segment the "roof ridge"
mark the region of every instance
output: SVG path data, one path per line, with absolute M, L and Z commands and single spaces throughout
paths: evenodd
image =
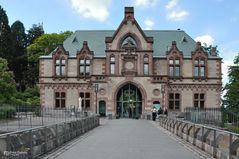
M 107 31 L 114 31 L 116 30 L 77 30 L 74 32 L 82 32 L 93 31 L 91 32 L 95 31 L 99 32 L 100 31 L 100 32 Z
M 154 31 L 159 32 L 186 32 L 183 30 L 144 30 L 142 31 L 151 32 L 156 32 Z M 77 30 L 74 32 L 90 32 L 88 31 L 93 32 L 102 32 L 113 31 L 117 31 L 115 30 Z

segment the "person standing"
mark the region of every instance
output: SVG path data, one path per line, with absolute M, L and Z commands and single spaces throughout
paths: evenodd
M 153 108 L 152 113 L 152 120 L 155 121 L 156 119 L 157 114 L 157 110 L 154 106 Z

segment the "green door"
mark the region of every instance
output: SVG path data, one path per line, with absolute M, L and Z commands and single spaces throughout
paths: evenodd
M 99 104 L 99 112 L 100 116 L 106 116 L 106 106 L 105 101 L 100 101 Z
M 134 85 L 130 84 L 126 84 L 121 88 L 117 94 L 117 112 L 116 112 L 119 117 L 132 118 L 139 118 L 142 112 L 142 97 L 140 92 L 138 88 Z

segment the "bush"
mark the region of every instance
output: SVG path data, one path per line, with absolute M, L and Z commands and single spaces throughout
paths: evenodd
M 14 118 L 16 114 L 16 108 L 12 106 L 6 105 L 2 106 L 0 106 L 0 119 Z
M 235 133 L 239 133 L 239 127 L 237 126 L 227 124 L 226 123 L 225 128 L 230 131 Z

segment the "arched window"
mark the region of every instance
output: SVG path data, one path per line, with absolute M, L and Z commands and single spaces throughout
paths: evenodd
M 66 67 L 66 60 L 63 58 L 56 58 L 55 63 L 55 75 L 58 76 L 65 76 L 66 74 L 66 69 L 65 71 Z
M 175 58 L 177 59 L 172 58 L 170 59 L 169 60 L 169 74 L 170 78 L 179 78 L 180 76 L 180 59 Z
M 110 57 L 110 74 L 115 74 L 115 57 L 116 56 L 112 55 Z
M 130 36 L 127 36 L 123 41 L 121 45 L 121 48 L 137 48 L 137 44 L 135 40 L 135 39 Z
M 143 60 L 144 67 L 143 72 L 144 70 L 144 75 L 148 75 L 149 73 L 149 59 L 148 55 L 144 55 L 144 62 Z
M 89 77 L 90 75 L 90 63 L 91 63 L 90 59 L 86 57 L 87 58 L 81 59 L 79 61 L 79 76 L 85 77 Z
M 194 61 L 194 77 L 197 78 L 205 78 L 205 59 L 198 57 L 200 58 L 196 58 Z

